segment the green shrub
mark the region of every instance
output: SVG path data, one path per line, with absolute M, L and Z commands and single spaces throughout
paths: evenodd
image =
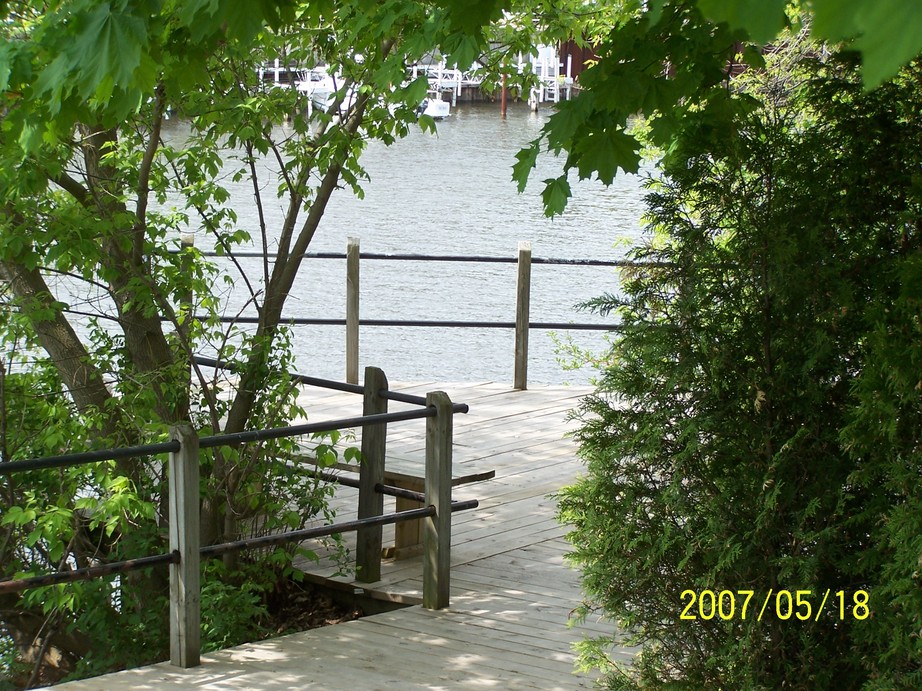
M 583 663 L 602 668 L 611 687 L 710 688 L 734 689 L 904 687 L 919 675 L 922 592 L 919 581 L 922 523 L 920 468 L 920 262 L 922 258 L 922 133 L 920 71 L 916 66 L 876 92 L 864 94 L 850 66 L 801 64 L 799 85 L 779 94 L 764 75 L 726 131 L 713 132 L 705 116 L 690 123 L 648 199 L 651 237 L 633 256 L 659 265 L 625 272 L 622 297 L 606 295 L 591 306 L 620 314 L 624 329 L 613 344 L 597 391 L 581 408 L 578 441 L 589 473 L 560 494 L 560 518 L 571 525 L 572 562 L 582 569 L 587 598 L 581 616 L 599 609 L 627 633 L 582 645 Z M 734 616 L 682 620 L 689 594 L 705 590 L 754 591 L 745 620 L 738 594 Z M 757 615 L 769 590 L 808 590 L 812 616 L 806 621 L 774 611 L 775 599 L 760 620 Z M 606 654 L 613 639 L 643 646 L 634 666 L 620 668 Z M 870 618 L 852 608 L 857 591 L 869 593 Z M 834 604 L 817 614 L 827 589 Z

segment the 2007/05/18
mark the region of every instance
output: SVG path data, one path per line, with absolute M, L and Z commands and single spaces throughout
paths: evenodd
M 758 598 L 762 604 L 757 619 L 761 621 L 767 610 L 781 620 L 788 620 L 793 616 L 802 621 L 813 619 L 818 622 L 831 593 L 838 602 L 837 613 L 839 619 L 844 620 L 850 614 L 855 620 L 864 620 L 870 615 L 869 602 L 869 594 L 863 590 L 853 591 L 850 604 L 845 590 L 832 591 L 827 588 L 822 594 L 822 600 L 815 614 L 811 602 L 815 591 L 807 590 L 777 590 L 769 589 L 764 599 Z M 737 616 L 737 597 L 743 600 L 738 615 L 742 621 L 747 618 L 749 604 L 756 592 L 752 590 L 722 590 L 718 592 L 706 589 L 701 591 L 700 596 L 696 591 L 688 589 L 681 592 L 680 599 L 684 602 L 688 597 L 688 601 L 679 618 L 685 620 L 712 620 L 715 616 L 727 621 Z M 774 594 L 774 607 L 770 607 Z M 820 596 L 820 590 L 815 595 Z

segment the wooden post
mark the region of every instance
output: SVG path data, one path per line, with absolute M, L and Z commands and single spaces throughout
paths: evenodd
M 437 391 L 427 394 L 427 406 L 436 408 L 438 415 L 426 419 L 426 463 L 425 488 L 426 504 L 435 507 L 437 515 L 423 519 L 423 606 L 428 609 L 441 609 L 449 606 L 450 594 L 450 575 L 452 453 L 453 416 L 451 400 L 446 393 Z
M 375 485 L 384 482 L 387 424 L 366 425 L 362 432 L 360 478 L 358 505 L 358 519 L 379 516 L 383 513 L 383 495 L 374 490 Z M 364 527 L 358 530 L 356 552 L 357 581 L 371 583 L 381 579 L 382 525 Z M 363 415 L 387 413 L 388 401 L 379 392 L 387 389 L 388 383 L 384 372 L 378 368 L 368 366 L 365 370 Z
M 501 105 L 501 116 L 504 120 L 507 115 L 507 89 L 506 82 L 507 78 L 504 73 L 502 76 Z
M 359 316 L 360 294 L 360 244 L 359 239 L 350 237 L 347 244 L 346 312 L 346 382 L 354 384 L 358 383 L 359 361 Z
M 525 390 L 527 386 L 528 346 L 530 310 L 530 296 L 531 262 L 532 255 L 530 241 L 519 242 L 518 251 L 518 271 L 515 334 L 514 388 L 518 390 Z
M 168 463 L 169 479 L 169 523 L 170 549 L 180 553 L 180 564 L 170 564 L 170 660 L 172 665 L 184 668 L 194 667 L 200 665 L 200 560 L 199 451 L 198 436 L 189 424 L 171 427 L 171 438 L 180 442 L 181 450 L 170 454 Z
M 412 557 L 421 553 L 422 545 L 421 520 L 412 520 L 395 524 L 393 558 L 402 559 Z M 425 492 L 424 478 L 393 477 L 386 474 L 387 483 L 402 488 L 421 493 Z M 401 497 L 395 497 L 395 504 L 396 512 L 420 508 L 424 506 L 421 502 Z

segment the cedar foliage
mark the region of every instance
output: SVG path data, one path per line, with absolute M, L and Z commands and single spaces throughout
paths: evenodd
M 560 493 L 560 518 L 571 525 L 572 563 L 581 568 L 587 597 L 580 616 L 600 610 L 627 634 L 583 644 L 582 663 L 601 668 L 613 688 L 908 688 L 922 683 L 922 583 L 919 578 L 922 549 L 922 384 L 920 322 L 922 303 L 922 117 L 922 67 L 916 63 L 876 91 L 864 93 L 854 64 L 800 62 L 796 75 L 764 75 L 751 84 L 728 128 L 712 129 L 705 108 L 688 125 L 664 163 L 664 175 L 648 197 L 650 237 L 633 258 L 658 264 L 625 273 L 620 295 L 605 295 L 591 305 L 600 312 L 618 311 L 625 328 L 613 344 L 597 391 L 581 406 L 578 437 L 588 474 Z M 733 618 L 682 621 L 686 590 L 755 590 L 745 621 L 740 617 L 741 596 Z M 811 619 L 781 619 L 771 606 L 760 622 L 757 616 L 767 589 L 810 590 Z M 829 605 L 815 618 L 825 590 L 844 591 L 847 607 L 858 589 L 869 592 L 871 617 L 860 620 Z M 643 646 L 632 667 L 619 667 L 609 654 L 609 644 L 620 639 Z

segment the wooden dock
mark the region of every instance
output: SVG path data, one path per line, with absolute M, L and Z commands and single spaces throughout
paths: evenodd
M 421 395 L 433 389 L 445 390 L 455 402 L 469 403 L 470 413 L 454 416 L 454 474 L 495 470 L 495 479 L 455 488 L 454 499 L 478 498 L 479 508 L 453 515 L 452 536 L 451 607 L 437 612 L 412 606 L 346 623 L 246 645 L 204 656 L 200 667 L 184 670 L 161 664 L 63 686 L 68 689 L 351 689 L 429 688 L 568 689 L 592 687 L 592 675 L 576 674 L 571 645 L 583 637 L 611 633 L 611 623 L 592 621 L 569 628 L 568 616 L 580 600 L 578 575 L 564 564 L 565 530 L 555 522 L 553 492 L 574 479 L 580 470 L 573 441 L 564 436 L 572 426 L 566 415 L 588 391 L 586 387 L 536 386 L 527 391 L 511 391 L 508 386 L 489 383 L 448 385 L 434 382 L 409 385 L 391 384 L 393 390 Z M 380 582 L 354 585 L 378 596 L 413 602 L 422 596 L 421 557 L 384 561 Z M 309 389 L 304 402 L 312 420 L 348 417 L 361 412 L 361 396 Z M 388 426 L 388 455 L 406 461 L 423 455 L 423 421 L 416 420 Z M 353 517 L 356 491 L 343 487 L 337 492 L 338 520 Z M 304 567 L 317 575 L 331 575 L 336 567 L 326 561 Z M 627 661 L 634 653 L 626 648 L 615 653 Z M 393 527 L 385 531 L 385 545 L 393 541 Z

